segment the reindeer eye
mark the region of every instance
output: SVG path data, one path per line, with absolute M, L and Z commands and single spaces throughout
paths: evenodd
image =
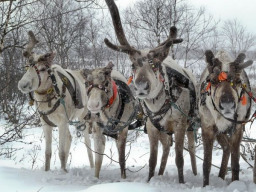
M 46 68 L 42 68 L 41 70 L 40 68 L 40 72 L 42 72 L 46 71 Z
M 104 87 L 102 85 L 98 85 L 98 88 L 101 89 Z

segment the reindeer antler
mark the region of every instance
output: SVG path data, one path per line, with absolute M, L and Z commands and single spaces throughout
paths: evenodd
M 29 58 L 31 56 L 32 52 L 33 49 L 35 45 L 39 42 L 35 37 L 34 33 L 31 31 L 28 32 L 29 38 L 29 42 L 26 47 L 24 53 L 23 51 L 23 56 L 27 58 Z
M 205 53 L 206 59 L 206 63 L 207 61 L 208 65 L 207 67 L 210 74 L 212 74 L 210 78 L 213 79 L 214 77 L 218 75 L 221 69 L 221 64 L 222 64 L 220 60 L 217 57 L 216 59 L 212 51 L 210 50 L 206 50 Z
M 159 45 L 158 47 L 165 45 L 167 47 L 169 47 L 173 44 L 177 44 L 182 42 L 184 40 L 182 39 L 177 39 L 177 28 L 175 26 L 171 26 L 173 27 L 170 27 L 169 37 L 168 37 L 166 41 L 165 41 L 160 44 Z
M 104 40 L 105 44 L 110 48 L 116 51 L 123 52 L 130 54 L 134 54 L 136 52 L 140 54 L 140 51 L 131 46 L 130 45 L 127 40 L 125 35 L 124 32 L 121 21 L 118 9 L 114 1 L 115 0 L 105 0 L 110 12 L 112 19 L 112 20 L 116 35 L 121 46 L 115 45 L 112 43 L 106 38 Z
M 155 48 L 151 50 L 150 51 L 150 52 L 161 53 L 163 49 L 163 47 L 166 53 L 164 54 L 168 54 L 170 46 L 173 44 L 177 44 L 182 42 L 184 40 L 182 39 L 176 39 L 177 35 L 177 28 L 175 26 L 171 26 L 173 27 L 170 27 L 170 31 L 169 36 L 166 41 L 162 42 L 160 45 Z
M 230 63 L 230 71 L 234 73 L 241 73 L 242 70 L 247 67 L 253 64 L 253 61 L 251 60 L 249 60 L 245 62 L 244 61 L 246 57 L 247 56 L 243 53 L 240 53 L 234 61 L 235 62 Z

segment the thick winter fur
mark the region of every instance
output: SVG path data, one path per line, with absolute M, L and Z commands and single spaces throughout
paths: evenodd
M 231 64 L 234 60 L 229 55 L 226 51 L 219 51 L 216 56 L 209 57 L 209 50 L 206 54 L 206 61 L 208 62 L 208 66 L 201 75 L 200 84 L 200 92 L 204 93 L 207 83 L 207 79 L 211 81 L 210 95 L 206 96 L 205 104 L 202 103 L 203 98 L 202 93 L 199 100 L 199 110 L 201 119 L 203 143 L 204 145 L 204 155 L 203 172 L 204 178 L 203 185 L 209 185 L 209 176 L 211 168 L 213 143 L 216 138 L 223 150 L 223 154 L 220 172 L 218 176 L 224 179 L 227 170 L 227 166 L 230 154 L 231 152 L 232 181 L 239 180 L 239 162 L 240 152 L 239 148 L 243 133 L 244 125 L 242 124 L 236 124 L 224 118 L 223 116 L 230 119 L 235 119 L 235 113 L 237 113 L 237 121 L 244 121 L 248 120 L 251 106 L 251 100 L 247 94 L 244 94 L 248 103 L 244 106 L 240 101 L 240 94 L 242 90 L 242 84 L 245 84 L 249 92 L 250 90 L 250 86 L 248 78 L 244 70 L 233 72 L 231 70 Z M 233 88 L 230 80 L 219 81 L 218 76 L 221 71 L 225 71 L 233 81 Z M 237 64 L 237 66 L 242 65 L 243 61 Z M 215 106 L 214 108 L 213 102 Z M 229 130 L 233 130 L 233 132 Z
M 105 86 L 103 90 L 96 87 L 92 88 L 88 93 L 88 103 L 87 107 L 89 111 L 91 111 L 94 122 L 93 131 L 94 147 L 96 152 L 95 157 L 95 177 L 99 177 L 101 167 L 103 158 L 103 155 L 105 147 L 105 136 L 103 135 L 104 127 L 100 127 L 99 128 L 98 122 L 103 123 L 104 126 L 108 123 L 108 119 L 106 115 L 110 118 L 117 119 L 117 114 L 120 108 L 121 104 L 120 95 L 118 91 L 117 96 L 109 108 L 106 106 L 109 100 L 113 95 L 112 80 L 120 80 L 126 84 L 127 81 L 123 75 L 117 71 L 113 70 L 112 72 L 112 66 L 108 65 L 108 66 L 104 68 L 99 68 L 94 70 L 88 71 L 84 74 L 87 82 L 87 92 L 88 90 L 88 86 L 93 85 L 100 85 Z M 128 130 L 128 125 L 123 129 L 116 132 L 117 140 L 116 138 L 116 143 L 119 155 L 119 161 L 121 172 L 121 176 L 123 179 L 126 178 L 125 159 L 125 151 L 126 141 Z M 134 110 L 134 98 L 129 98 L 133 100 L 125 104 L 123 114 L 119 120 L 123 122 L 127 122 Z M 114 133 L 123 123 L 116 125 L 113 129 Z M 100 115 L 94 115 L 98 113 Z
M 51 97 L 57 96 L 51 100 L 51 107 L 48 106 L 48 102 L 41 102 L 49 100 L 49 99 L 45 93 L 49 88 L 53 87 L 51 78 L 49 78 L 49 75 L 46 69 L 46 64 L 52 71 L 56 79 L 57 85 L 61 92 L 63 83 L 59 76 L 57 72 L 61 73 L 67 77 L 74 87 L 74 81 L 70 75 L 65 71 L 67 71 L 73 75 L 77 82 L 77 89 L 80 89 L 81 93 L 84 97 L 82 97 L 82 103 L 85 107 L 81 109 L 76 109 L 70 94 L 68 90 L 66 90 L 64 100 L 66 108 L 66 112 L 63 105 L 61 103 L 56 110 L 47 116 L 50 121 L 56 125 L 59 129 L 59 156 L 61 163 L 61 168 L 66 171 L 66 164 L 68 159 L 71 143 L 72 138 L 69 129 L 69 120 L 73 120 L 75 119 L 83 122 L 83 118 L 87 112 L 87 102 L 86 91 L 84 85 L 84 80 L 82 76 L 79 71 L 65 70 L 58 65 L 52 65 L 52 61 L 55 54 L 53 53 L 42 55 L 37 55 L 31 52 L 32 48 L 30 47 L 28 52 L 24 52 L 29 55 L 29 60 L 32 59 L 35 64 L 35 67 L 31 66 L 29 62 L 28 67 L 26 72 L 21 79 L 18 84 L 18 88 L 24 93 L 34 92 L 34 98 L 36 102 L 37 108 L 39 111 L 46 112 L 50 110 L 59 98 L 58 97 L 54 90 L 50 96 Z M 40 118 L 43 128 L 45 139 L 45 171 L 48 171 L 50 168 L 50 162 L 52 154 L 52 132 L 53 128 L 44 121 L 42 117 Z M 87 148 L 91 167 L 93 166 L 93 159 L 92 152 Z M 85 143 L 90 144 L 89 139 L 88 129 L 86 129 L 85 134 Z M 36 66 L 39 71 L 39 74 L 36 73 Z M 39 75 L 41 79 L 41 83 L 39 86 Z M 44 58 L 43 61 L 39 58 Z

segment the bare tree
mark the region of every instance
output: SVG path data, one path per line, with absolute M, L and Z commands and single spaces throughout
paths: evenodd
M 223 40 L 227 49 L 230 50 L 234 57 L 235 57 L 241 52 L 246 52 L 251 48 L 256 45 L 256 36 L 253 34 L 247 31 L 246 27 L 245 27 L 236 19 L 232 19 L 234 20 L 228 20 L 224 22 L 221 32 Z
M 190 5 L 188 3 L 186 0 L 158 0 L 154 1 L 146 0 L 137 2 L 133 7 L 128 8 L 125 12 L 126 26 L 129 34 L 135 42 L 138 37 L 137 33 L 143 34 L 145 35 L 139 38 L 143 38 L 144 42 L 152 47 L 157 46 L 153 43 L 156 42 L 159 44 L 168 36 L 170 26 L 175 25 L 178 29 L 180 35 L 184 40 L 180 47 L 175 50 L 177 58 L 181 58 L 184 59 L 184 67 L 188 67 L 194 63 L 188 63 L 189 58 L 198 58 L 198 53 L 203 56 L 203 52 L 201 51 L 203 39 L 210 37 L 211 33 L 215 28 L 216 23 L 214 21 L 212 16 L 208 16 L 203 8 L 197 9 Z M 141 44 L 137 47 L 143 48 L 146 45 Z

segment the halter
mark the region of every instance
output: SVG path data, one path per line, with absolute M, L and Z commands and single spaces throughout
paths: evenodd
M 236 91 L 238 98 L 238 102 L 240 102 L 243 104 L 241 105 L 246 105 L 247 103 L 246 97 L 245 97 L 244 93 L 247 93 L 251 99 L 253 96 L 249 94 L 252 92 L 248 92 L 246 89 L 245 83 L 241 86 L 242 90 L 239 97 L 239 95 L 238 91 L 236 88 L 232 80 L 228 80 L 228 76 L 227 73 L 222 71 L 218 76 L 218 80 L 219 80 L 218 84 L 217 84 L 213 94 L 214 98 L 217 88 L 219 87 L 220 83 L 225 82 L 225 81 L 230 82 L 231 87 Z M 201 97 L 206 94 L 211 97 L 211 100 L 214 108 L 222 117 L 231 122 L 235 124 L 244 124 L 250 121 L 252 120 L 246 121 L 238 121 L 237 118 L 237 112 L 235 112 L 235 116 L 234 119 L 228 118 L 223 115 L 217 108 L 212 96 L 211 95 L 212 89 L 212 85 L 211 81 L 208 80 L 207 84 L 205 89 L 201 90 Z M 200 99 L 204 101 L 201 102 L 201 104 L 205 104 L 205 98 Z M 255 112 L 253 116 L 254 118 L 255 114 Z M 256 99 L 254 100 L 255 102 L 256 100 Z
M 165 68 L 163 68 L 161 64 L 158 60 L 154 59 L 148 59 L 148 63 L 149 63 L 155 75 L 156 79 L 158 79 L 162 84 L 163 85 L 161 89 L 157 95 L 153 100 L 158 98 L 163 92 L 165 92 L 166 98 L 162 107 L 157 112 L 153 112 L 149 109 L 144 101 L 140 100 L 141 105 L 145 115 L 149 118 L 153 125 L 160 131 L 172 136 L 172 132 L 166 131 L 164 127 L 159 123 L 164 117 L 168 111 L 172 108 L 172 104 L 176 102 L 175 98 L 170 91 L 169 81 L 167 75 L 166 77 L 167 72 L 165 71 L 164 73 Z M 134 74 L 135 70 L 133 70 L 133 74 L 129 77 L 127 84 L 129 85 L 133 79 Z M 157 75 L 157 71 L 159 71 L 159 76 Z
M 117 96 L 118 90 L 117 91 L 117 86 L 114 80 L 110 81 L 112 82 L 112 87 L 113 93 L 112 97 L 110 97 L 107 103 L 107 104 L 103 107 L 108 108 L 112 105 L 115 100 Z M 101 90 L 105 92 L 106 93 L 108 93 L 109 92 L 105 85 L 99 84 L 93 84 L 91 83 L 88 88 L 87 92 L 88 96 L 89 94 L 93 88 L 96 88 Z
M 35 62 L 33 59 L 29 59 L 29 65 L 24 66 L 27 68 L 28 67 L 33 67 L 35 70 L 38 77 L 39 83 L 38 82 L 38 87 L 40 87 L 42 79 L 41 81 L 40 71 L 41 72 L 42 72 L 49 69 L 50 68 L 49 65 L 45 64 L 46 68 L 47 69 L 42 68 L 44 69 L 39 70 L 37 66 L 35 65 L 39 62 Z

